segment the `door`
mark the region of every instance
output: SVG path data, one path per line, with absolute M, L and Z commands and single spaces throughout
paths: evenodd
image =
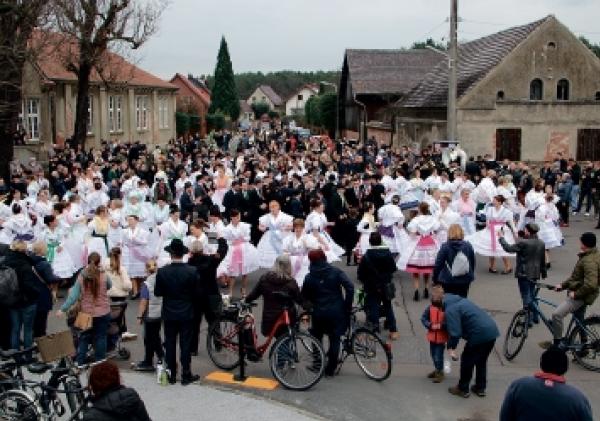
M 507 128 L 505 129 L 497 129 L 496 134 L 496 160 L 499 161 L 504 159 L 508 159 L 512 161 L 520 161 L 521 157 L 521 128 Z
M 586 161 L 600 161 L 600 129 L 578 129 L 577 154 L 577 160 Z

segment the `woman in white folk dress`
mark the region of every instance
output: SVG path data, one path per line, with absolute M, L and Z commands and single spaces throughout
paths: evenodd
M 80 204 L 80 200 L 78 195 L 74 195 L 69 198 L 66 215 L 66 220 L 70 227 L 65 246 L 70 254 L 73 262 L 78 269 L 87 265 L 87 256 L 84 245 L 85 245 L 85 238 L 88 232 L 87 222 L 87 218 Z
M 32 243 L 34 239 L 34 230 L 30 219 L 28 215 L 22 211 L 22 207 L 18 203 L 14 203 L 11 208 L 12 214 L 7 220 L 5 220 L 2 226 L 3 228 L 0 232 L 0 243 L 6 244 L 10 245 L 13 241 L 18 240 L 28 243 Z
M 440 246 L 436 234 L 440 227 L 440 222 L 438 218 L 432 215 L 429 210 L 429 206 L 426 202 L 422 202 L 419 206 L 419 213 L 408 223 L 407 228 L 410 237 L 410 242 L 406 247 L 405 253 L 401 254 L 397 262 L 398 268 L 412 274 L 413 278 L 414 295 L 413 299 L 418 302 L 420 298 L 420 280 L 422 274 L 423 276 L 423 297 L 427 299 L 429 297 L 428 284 L 435 265 L 435 260 Z
M 202 249 L 204 253 L 208 253 L 213 254 L 212 250 L 209 243 L 209 238 L 206 231 L 208 227 L 203 219 L 199 218 L 192 222 L 189 227 L 190 235 L 186 236 L 183 241 L 184 245 L 190 250 L 194 249 L 193 244 L 196 243 L 197 245 L 196 249 Z M 184 256 L 184 260 L 186 260 L 188 256 Z
M 110 220 L 108 216 L 108 212 L 105 206 L 101 205 L 96 209 L 94 218 L 88 223 L 89 237 L 87 240 L 87 253 L 88 255 L 93 252 L 97 252 L 103 260 L 107 259 L 109 250 L 108 235 L 110 223 Z
M 381 235 L 384 242 L 387 246 L 392 254 L 400 254 L 408 238 L 403 226 L 405 218 L 399 206 L 400 200 L 400 195 L 394 195 L 391 199 L 390 203 L 383 206 L 377 211 L 379 222 L 378 230 Z
M 531 223 L 535 222 L 535 213 L 538 208 L 545 203 L 544 184 L 544 179 L 539 178 L 534 181 L 534 188 L 529 191 L 525 196 L 525 202 L 526 212 L 522 222 L 523 228 L 527 223 Z
M 231 209 L 230 214 L 231 222 L 225 228 L 222 235 L 228 244 L 228 250 L 226 255 L 217 268 L 217 277 L 222 277 L 224 281 L 229 287 L 229 297 L 233 296 L 236 277 L 242 277 L 242 285 L 239 291 L 243 299 L 246 295 L 247 289 L 247 275 L 259 269 L 259 258 L 257 249 L 250 242 L 250 224 L 241 221 L 241 217 L 240 212 L 236 209 Z
M 455 224 L 459 224 L 460 220 L 460 215 L 452 209 L 450 201 L 452 200 L 449 195 L 445 195 L 440 198 L 440 207 L 439 211 L 436 215 L 440 222 L 440 228 L 437 234 L 438 241 L 440 245 L 446 242 L 448 237 L 448 230 L 451 225 Z
M 208 238 L 208 249 L 207 253 L 216 253 L 218 246 L 218 239 L 222 238 L 225 225 L 222 219 L 221 212 L 218 206 L 214 205 L 210 210 L 209 215 L 209 221 L 205 228 L 205 233 Z
M 65 232 L 60 228 L 58 219 L 54 215 L 44 216 L 44 222 L 45 228 L 40 235 L 39 239 L 45 242 L 47 246 L 47 250 L 46 259 L 51 266 L 54 274 L 59 278 L 64 281 L 70 280 L 77 269 L 73 263 L 70 255 L 64 247 Z M 56 299 L 59 283 L 55 283 L 51 285 L 53 298 Z
M 293 233 L 285 238 L 283 245 L 283 252 L 289 255 L 292 268 L 292 275 L 298 284 L 299 288 L 301 288 L 305 278 L 309 271 L 309 267 L 310 263 L 308 257 L 309 250 L 320 248 L 319 243 L 313 235 L 305 234 L 305 223 L 303 219 L 298 218 L 293 221 Z
M 463 189 L 458 200 L 455 201 L 452 205 L 453 210 L 459 215 L 459 224 L 463 229 L 465 236 L 475 234 L 476 230 L 476 210 L 477 206 L 475 202 L 471 197 L 471 191 L 468 189 Z
M 324 212 L 324 205 L 322 201 L 318 199 L 313 199 L 311 202 L 311 212 L 307 217 L 305 223 L 305 232 L 308 234 L 312 234 L 322 246 L 329 263 L 339 261 L 341 256 L 345 253 L 344 249 L 333 240 L 327 231 L 327 227 L 333 225 L 333 223 L 328 222 Z
M 514 212 L 516 204 L 516 191 L 512 184 L 510 175 L 505 175 L 498 178 L 497 194 L 502 195 L 505 199 L 505 207 Z
M 171 204 L 169 207 L 169 217 L 166 222 L 165 222 L 158 227 L 160 234 L 160 244 L 159 249 L 151 249 L 152 254 L 158 256 L 158 262 L 157 260 L 158 267 L 162 267 L 170 262 L 170 255 L 163 249 L 170 244 L 172 240 L 177 239 L 181 240 L 182 242 L 187 235 L 188 229 L 188 225 L 180 219 L 179 207 L 175 204 Z
M 33 207 L 33 212 L 41 222 L 46 216 L 53 214 L 53 204 L 49 198 L 49 193 L 47 189 L 43 189 L 39 191 L 37 196 L 37 200 Z
M 498 273 L 496 266 L 496 258 L 501 256 L 504 266 L 504 270 L 501 274 L 508 274 L 512 272 L 512 267 L 509 258 L 515 254 L 505 252 L 499 242 L 498 231 L 503 230 L 505 240 L 510 244 L 514 244 L 515 239 L 513 233 L 514 229 L 513 222 L 513 213 L 508 208 L 504 206 L 505 200 L 504 196 L 497 195 L 493 198 L 492 205 L 486 208 L 486 228 L 471 235 L 464 239 L 471 243 L 476 253 L 485 256 L 489 256 L 489 273 Z
M 127 218 L 127 228 L 124 229 L 122 235 L 122 261 L 132 281 L 132 298 L 135 299 L 139 298 L 140 289 L 141 283 L 146 275 L 146 263 L 152 256 L 148 249 L 149 232 L 142 228 L 139 222 L 137 215 L 129 215 Z
M 109 248 L 111 249 L 121 244 L 121 239 L 123 223 L 125 219 L 123 213 L 123 205 L 122 201 L 118 199 L 115 199 L 110 202 L 108 211 L 109 217 L 109 227 L 108 236 Z
M 279 203 L 273 199 L 269 204 L 269 213 L 262 215 L 259 219 L 259 229 L 263 234 L 257 246 L 259 254 L 259 266 L 265 268 L 272 268 L 277 256 L 281 255 L 283 250 L 283 242 L 287 236 L 291 235 L 293 221 L 293 217 L 281 211 Z
M 411 191 L 413 196 L 417 202 L 421 202 L 425 193 L 426 188 L 425 187 L 424 181 L 421 177 L 420 169 L 415 169 L 412 174 L 411 179 L 407 182 L 411 184 L 410 189 L 404 183 L 404 188 L 399 191 L 403 194 L 406 191 Z M 401 203 L 405 203 L 402 200 Z
M 211 198 L 213 204 L 218 206 L 221 212 L 226 211 L 222 203 L 225 194 L 230 188 L 232 182 L 231 177 L 228 176 L 223 165 L 220 164 L 216 166 L 216 172 L 214 180 L 215 191 Z
M 559 213 L 554 201 L 554 195 L 551 193 L 546 195 L 544 204 L 539 207 L 536 211 L 536 222 L 539 227 L 538 238 L 543 241 L 545 245 L 546 262 L 548 269 L 551 265 L 549 250 L 554 248 L 561 247 L 563 243 L 563 236 L 559 226 Z
M 375 220 L 375 205 L 371 202 L 366 202 L 364 205 L 364 210 L 362 218 L 357 225 L 356 229 L 360 236 L 355 250 L 358 257 L 362 257 L 370 247 L 369 240 L 370 234 L 377 231 L 377 224 Z

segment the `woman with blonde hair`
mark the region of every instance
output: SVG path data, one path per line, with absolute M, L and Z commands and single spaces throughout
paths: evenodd
M 448 229 L 448 240 L 441 247 L 437 255 L 433 272 L 432 279 L 434 284 L 440 284 L 443 288 L 445 292 L 458 295 L 467 298 L 470 283 L 474 280 L 475 258 L 474 250 L 470 243 L 464 240 L 464 232 L 461 226 L 457 224 L 451 224 Z M 463 265 L 463 270 L 458 270 L 458 263 Z M 464 264 L 468 262 L 468 267 Z M 453 267 L 455 273 L 453 274 Z M 467 260 L 464 260 L 465 256 Z
M 118 247 L 113 247 L 109 253 L 107 262 L 105 261 L 104 267 L 112 282 L 112 286 L 108 292 L 108 295 L 113 302 L 118 302 L 125 301 L 132 289 L 132 283 L 129 277 L 126 269 L 121 262 L 121 249 Z
M 95 361 L 106 359 L 108 325 L 110 320 L 110 306 L 107 292 L 112 286 L 111 281 L 101 267 L 101 259 L 99 253 L 93 252 L 88 257 L 88 265 L 81 271 L 66 300 L 61 309 L 57 311 L 57 316 L 62 317 L 80 298 L 81 302 L 81 312 L 92 316 L 93 320 L 91 328 L 81 332 L 77 353 L 77 363 L 82 366 L 86 361 L 86 357 L 89 344 L 93 341 Z

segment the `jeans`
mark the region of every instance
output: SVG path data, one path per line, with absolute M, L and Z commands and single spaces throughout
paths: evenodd
M 444 368 L 444 356 L 445 344 L 441 344 L 430 342 L 430 351 L 431 357 L 434 365 L 435 371 L 442 372 Z
M 160 333 L 162 322 L 159 318 L 156 320 L 146 320 L 144 323 L 144 341 L 145 353 L 144 362 L 150 365 L 154 364 L 153 363 L 154 354 L 160 362 L 164 357 L 164 353 Z
M 572 188 L 570 198 L 570 205 L 572 209 L 577 209 L 578 201 L 579 197 L 580 187 L 579 185 L 573 185 Z
M 190 348 L 193 320 L 187 320 L 183 321 L 175 320 L 164 320 L 165 346 L 165 359 L 172 378 L 175 378 L 177 372 L 176 355 L 177 340 L 179 337 L 180 357 L 180 362 L 182 369 L 182 377 L 191 376 L 191 357 Z
M 81 365 L 85 364 L 88 350 L 90 344 L 93 339 L 94 355 L 94 361 L 99 361 L 106 358 L 107 342 L 107 335 L 110 318 L 110 313 L 103 316 L 95 317 L 93 319 L 92 328 L 80 334 L 77 355 L 77 363 Z
M 575 317 L 584 318 L 586 306 L 582 300 L 576 300 L 568 297 L 552 312 L 552 317 L 553 335 L 555 340 L 559 340 L 563 339 L 563 320 L 568 314 L 573 313 Z
M 367 312 L 367 318 L 370 324 L 372 324 L 378 331 L 379 323 L 380 311 L 383 310 L 386 320 L 386 325 L 390 332 L 397 332 L 396 321 L 391 300 L 386 299 L 382 299 L 376 294 L 367 294 L 365 298 L 365 305 Z
M 459 389 L 464 392 L 468 392 L 474 369 L 476 370 L 475 384 L 475 388 L 481 391 L 485 391 L 487 384 L 487 361 L 489 356 L 495 345 L 495 339 L 481 344 L 473 345 L 467 342 L 461 355 L 460 374 L 460 378 L 458 384 Z
M 589 213 L 594 200 L 593 196 L 594 196 L 591 190 L 581 190 L 576 211 L 580 213 L 583 203 L 584 200 L 587 199 L 586 204 L 586 208 L 585 213 Z
M 33 328 L 36 312 L 36 304 L 31 305 L 26 307 L 10 310 L 11 328 L 11 349 L 21 349 L 21 331 L 23 331 L 23 344 L 24 348 L 28 348 L 32 346 L 33 342 Z

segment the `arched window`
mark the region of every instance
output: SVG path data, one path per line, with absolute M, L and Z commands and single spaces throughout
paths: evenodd
M 497 92 L 497 100 L 500 101 L 505 99 L 505 95 L 504 91 L 501 90 Z
M 541 79 L 535 79 L 531 81 L 530 86 L 530 100 L 542 100 L 543 98 L 543 83 Z
M 561 101 L 565 101 L 569 100 L 570 89 L 569 85 L 569 81 L 565 79 L 562 79 L 558 81 L 557 86 L 557 100 Z

